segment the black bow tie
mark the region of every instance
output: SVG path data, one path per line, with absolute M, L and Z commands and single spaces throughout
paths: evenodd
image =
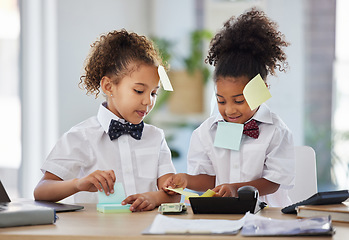
M 117 139 L 118 138 L 123 134 L 129 134 L 134 138 L 138 140 L 142 139 L 141 138 L 144 125 L 143 120 L 141 123 L 137 124 L 126 123 L 124 124 L 116 120 L 112 119 L 110 123 L 108 133 L 111 140 Z

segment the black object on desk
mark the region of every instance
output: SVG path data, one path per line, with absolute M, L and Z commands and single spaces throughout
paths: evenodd
M 283 208 L 281 211 L 286 214 L 296 214 L 296 207 L 303 205 L 322 205 L 333 204 L 337 204 L 341 203 L 349 198 L 349 191 L 347 190 L 338 190 L 340 191 L 335 191 L 319 192 L 304 200 L 291 205 Z
M 255 213 L 264 208 L 266 205 L 265 203 L 258 200 L 259 194 L 258 190 L 251 186 L 244 186 L 238 189 L 238 197 L 190 197 L 189 200 L 194 214 L 244 214 L 247 212 Z

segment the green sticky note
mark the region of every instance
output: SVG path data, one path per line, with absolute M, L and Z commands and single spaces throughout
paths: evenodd
M 218 125 L 215 138 L 214 145 L 216 147 L 230 149 L 235 150 L 239 150 L 243 131 L 244 125 L 242 124 L 227 122 L 218 122 Z
M 125 205 L 117 204 L 103 204 L 99 203 L 98 205 L 97 203 L 97 211 L 104 213 L 115 213 L 132 212 L 128 209 L 130 208 L 130 204 Z
M 98 197 L 99 203 L 104 204 L 110 204 L 115 203 L 120 204 L 126 197 L 123 185 L 121 182 L 115 182 L 114 189 L 114 193 L 107 196 L 104 191 L 98 193 Z
M 271 98 L 271 95 L 265 83 L 261 77 L 259 73 L 251 80 L 247 83 L 243 91 L 244 98 L 245 98 L 251 110 L 255 109 L 270 98 Z

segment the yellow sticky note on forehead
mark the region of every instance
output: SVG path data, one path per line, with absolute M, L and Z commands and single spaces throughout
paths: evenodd
M 171 83 L 167 74 L 163 66 L 159 65 L 158 68 L 158 72 L 160 79 L 160 81 L 164 89 L 164 90 L 169 91 L 173 91 L 173 89 Z
M 255 109 L 270 98 L 271 98 L 271 95 L 265 83 L 261 77 L 259 73 L 251 80 L 247 83 L 243 91 L 244 98 L 245 98 L 251 110 Z

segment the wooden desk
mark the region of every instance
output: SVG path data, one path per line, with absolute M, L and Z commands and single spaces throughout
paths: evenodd
M 136 213 L 103 214 L 96 211 L 96 205 L 92 204 L 86 204 L 84 210 L 75 212 L 59 213 L 59 218 L 56 224 L 7 228 L 0 228 L 0 240 L 15 240 L 13 239 L 23 240 L 27 239 L 32 240 L 62 240 L 71 239 L 76 240 L 101 239 L 103 240 L 112 239 L 182 239 L 186 238 L 191 239 L 252 239 L 256 240 L 258 238 L 250 238 L 241 236 L 240 234 L 232 236 L 204 235 L 192 235 L 188 236 L 178 235 L 143 235 L 140 233 L 151 224 L 154 218 L 158 213 L 156 209 L 152 211 Z M 243 216 L 230 214 L 226 215 L 209 215 L 193 214 L 189 207 L 188 214 L 184 215 L 176 215 L 172 217 L 188 219 L 227 219 L 234 220 L 239 219 Z M 322 239 L 335 239 L 339 240 L 348 239 L 349 231 L 349 223 L 334 223 L 336 231 L 333 237 L 322 237 Z M 267 208 L 257 214 L 277 219 L 295 219 L 296 215 L 286 215 L 282 214 L 279 208 Z M 319 237 L 283 237 L 282 240 L 309 239 L 319 239 Z M 275 240 L 275 237 L 263 237 L 263 240 L 271 239 Z

